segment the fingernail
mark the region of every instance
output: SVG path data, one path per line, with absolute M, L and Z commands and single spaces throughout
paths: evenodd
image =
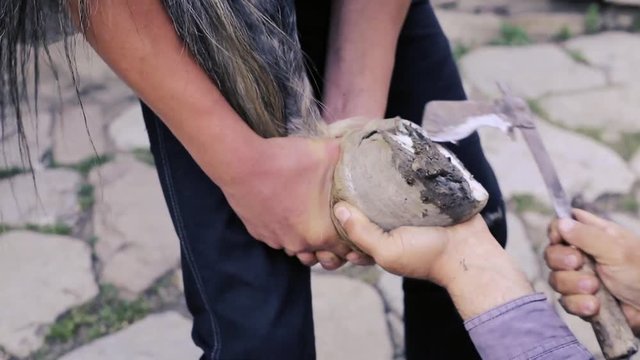
M 592 280 L 588 279 L 581 279 L 578 284 L 579 287 L 582 291 L 587 292 L 591 292 L 591 291 L 593 288 L 593 284 Z
M 565 264 L 568 266 L 566 267 L 575 268 L 578 264 L 578 260 L 577 256 L 573 255 L 569 255 L 565 257 Z
M 343 224 L 347 222 L 351 215 L 351 214 L 347 208 L 343 207 L 337 207 L 335 211 L 335 215 L 338 220 L 339 220 L 341 224 Z
M 563 232 L 568 232 L 572 230 L 575 225 L 575 221 L 571 219 L 561 219 L 560 221 L 559 219 L 558 228 Z
M 582 307 L 585 314 L 590 315 L 594 313 L 596 309 L 596 308 L 595 304 L 591 301 L 589 301 L 584 304 L 583 305 Z

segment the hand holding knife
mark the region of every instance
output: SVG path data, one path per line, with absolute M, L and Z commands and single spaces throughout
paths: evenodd
M 572 218 L 571 203 L 561 184 L 554 166 L 538 131 L 533 117 L 526 101 L 513 95 L 506 86 L 499 84 L 503 98 L 493 103 L 470 101 L 434 101 L 427 104 L 423 118 L 423 127 L 433 141 L 455 141 L 464 138 L 480 127 L 485 126 L 497 127 L 510 134 L 516 128 L 520 130 L 534 158 L 549 192 L 555 213 L 560 218 Z M 617 301 L 603 285 L 596 295 L 601 303 L 600 312 L 590 320 L 603 353 L 606 359 L 626 359 L 638 351 L 637 341 L 628 325 Z M 596 274 L 593 259 L 585 254 L 586 262 L 581 271 Z

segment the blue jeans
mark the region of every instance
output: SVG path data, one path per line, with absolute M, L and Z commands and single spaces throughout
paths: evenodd
M 146 105 L 142 104 L 144 117 L 164 194 L 181 246 L 182 264 L 187 305 L 194 318 L 192 336 L 194 341 L 204 352 L 202 359 L 315 359 L 315 353 L 309 269 L 280 251 L 273 250 L 252 238 L 227 202 L 221 191 L 198 166 L 170 131 Z M 413 1 L 399 40 L 387 111 L 387 116 L 399 116 L 419 123 L 425 102 L 437 99 L 459 100 L 465 98 L 459 75 L 448 44 L 427 1 Z M 472 359 L 479 358 L 450 299 L 444 290 L 426 281 L 404 279 L 407 359 Z M 297 2 L 299 30 L 302 46 L 308 56 L 310 73 L 317 85 L 316 91 L 321 92 L 329 14 L 329 1 L 301 1 Z M 457 145 L 448 145 L 491 194 L 485 213 L 504 212 L 502 199 L 495 177 L 482 152 L 478 136 L 474 134 Z M 489 226 L 494 235 L 503 245 L 506 238 L 506 225 L 503 217 Z

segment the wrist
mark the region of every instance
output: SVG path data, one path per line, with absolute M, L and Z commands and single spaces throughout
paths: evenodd
M 454 264 L 448 271 L 448 275 L 443 283 L 463 319 L 471 318 L 514 299 L 533 293 L 533 289 L 523 273 L 508 255 L 491 236 L 487 228 L 486 232 L 476 232 L 465 238 L 453 237 L 451 243 L 455 243 L 455 251 L 451 251 L 454 257 L 447 262 Z

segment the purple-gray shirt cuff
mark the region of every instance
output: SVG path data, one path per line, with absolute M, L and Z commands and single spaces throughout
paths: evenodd
M 575 360 L 582 359 L 593 359 L 592 355 L 582 346 L 556 313 L 543 294 L 538 294 L 529 295 L 516 299 L 486 312 L 465 322 L 465 326 L 470 335 L 472 340 L 483 359 L 507 360 L 536 359 L 544 360 L 567 359 Z

